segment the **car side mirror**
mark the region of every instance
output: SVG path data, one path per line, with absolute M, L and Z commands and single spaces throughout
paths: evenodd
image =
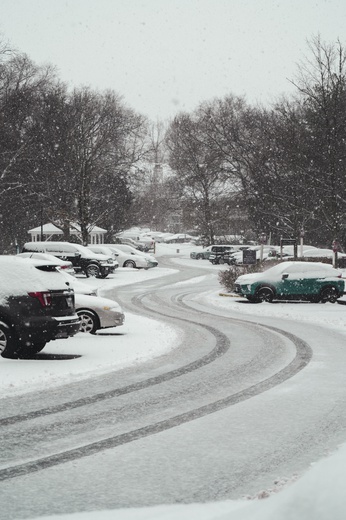
M 289 275 L 288 273 L 284 273 L 282 276 L 282 279 L 287 279 Z

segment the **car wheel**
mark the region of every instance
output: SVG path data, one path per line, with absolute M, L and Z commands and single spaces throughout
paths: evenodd
M 218 263 L 222 265 L 224 264 L 224 258 L 222 257 L 220 258 Z
M 197 261 L 198 260 L 202 258 L 202 255 L 201 254 L 197 254 L 196 257 Z
M 327 303 L 325 302 L 335 303 L 339 297 L 339 294 L 336 288 L 332 286 L 328 286 L 321 291 L 321 297 L 320 299 L 321 303 Z
M 41 351 L 45 347 L 46 343 L 46 341 L 41 340 L 43 341 L 38 341 L 34 342 L 30 345 L 23 347 L 21 347 L 18 351 L 18 357 L 23 359 L 28 358 L 29 358 L 34 355 Z
M 10 330 L 10 327 L 5 323 L 0 321 L 0 355 L 3 357 L 13 357 L 15 353 L 15 341 L 13 335 Z
M 252 303 L 258 303 L 261 301 L 258 298 L 252 295 L 248 295 L 247 297 L 246 295 L 247 300 Z
M 98 330 L 99 326 L 99 320 L 97 316 L 93 313 L 91 311 L 85 310 L 77 310 L 77 315 L 79 316 L 80 320 L 80 332 L 83 332 L 93 334 Z
M 128 260 L 124 262 L 123 267 L 134 268 L 136 268 L 136 266 L 135 262 L 131 260 Z
M 274 295 L 273 290 L 269 287 L 263 287 L 259 289 L 256 295 L 260 303 L 261 302 L 272 302 Z
M 95 264 L 91 264 L 87 266 L 86 271 L 88 277 L 99 277 L 100 275 L 100 271 L 99 266 L 98 266 Z

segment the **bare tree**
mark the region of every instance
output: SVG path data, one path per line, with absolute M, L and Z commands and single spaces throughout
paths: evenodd
M 215 203 L 226 190 L 227 177 L 225 173 L 223 158 L 218 151 L 209 146 L 208 137 L 204 128 L 204 114 L 197 110 L 192 115 L 181 114 L 174 119 L 169 128 L 166 142 L 170 155 L 169 162 L 176 175 L 176 184 L 183 198 L 191 201 L 190 208 L 193 218 L 197 229 L 206 237 L 209 242 L 214 242 L 215 226 L 218 219 L 217 205 Z
M 346 146 L 346 56 L 344 48 L 339 40 L 334 44 L 323 43 L 318 35 L 308 44 L 311 55 L 299 65 L 297 77 L 293 82 L 297 89 L 305 109 L 304 118 L 302 122 L 305 126 L 308 136 L 306 153 L 309 158 L 310 164 L 311 182 L 315 183 L 318 189 L 318 201 L 315 211 L 324 223 L 324 229 L 329 235 L 328 240 L 345 235 L 344 218 L 346 207 L 346 178 L 345 174 Z
M 90 230 L 95 225 L 111 225 L 112 219 L 117 219 L 131 200 L 129 193 L 129 176 L 132 164 L 140 159 L 145 121 L 123 105 L 119 96 L 112 92 L 100 94 L 87 89 L 78 89 L 70 95 L 64 96 L 54 109 L 54 123 L 50 129 L 51 156 L 48 161 L 46 154 L 42 162 L 45 167 L 45 180 L 51 201 L 56 203 L 51 208 L 51 219 L 59 226 L 69 228 L 73 222 L 81 227 L 81 241 L 87 244 Z M 51 172 L 46 169 L 53 165 L 57 176 L 52 180 Z M 53 107 L 49 101 L 48 108 Z M 48 128 L 50 123 L 46 121 Z M 41 130 L 45 131 L 46 126 Z

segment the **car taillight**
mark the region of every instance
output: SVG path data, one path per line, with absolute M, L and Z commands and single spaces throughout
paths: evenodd
M 51 293 L 46 291 L 46 292 L 40 291 L 42 292 L 30 292 L 28 293 L 30 297 L 36 298 L 38 299 L 42 307 L 50 307 L 52 303 Z

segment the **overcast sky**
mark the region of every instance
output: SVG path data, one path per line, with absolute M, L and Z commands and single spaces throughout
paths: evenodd
M 292 93 L 294 89 L 289 81 L 296 74 L 298 62 L 309 54 L 307 41 L 319 34 L 322 40 L 331 43 L 339 39 L 346 45 L 346 0 L 0 0 L 0 36 L 18 50 L 27 53 L 36 64 L 50 63 L 56 66 L 59 78 L 72 87 L 85 85 L 101 91 L 109 88 L 122 95 L 127 105 L 153 119 L 164 119 L 172 117 L 181 110 L 192 111 L 200 102 L 229 94 L 244 95 L 249 103 L 267 103 L 276 99 L 283 93 Z

